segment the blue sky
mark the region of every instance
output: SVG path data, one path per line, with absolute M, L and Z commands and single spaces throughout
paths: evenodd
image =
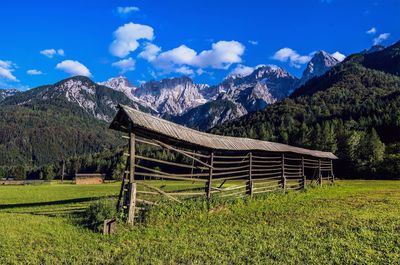
M 336 55 L 347 55 L 370 47 L 374 42 L 388 45 L 400 40 L 400 0 L 355 1 L 341 0 L 273 1 L 249 0 L 245 1 L 211 0 L 192 1 L 176 0 L 129 0 L 99 1 L 56 0 L 14 1 L 5 0 L 0 3 L 0 88 L 14 88 L 25 89 L 56 82 L 75 74 L 87 75 L 96 81 L 103 81 L 120 74 L 126 75 L 135 85 L 143 81 L 187 74 L 197 82 L 216 84 L 232 71 L 246 73 L 259 64 L 275 64 L 283 67 L 296 76 L 300 76 L 312 53 L 318 50 L 323 50 Z

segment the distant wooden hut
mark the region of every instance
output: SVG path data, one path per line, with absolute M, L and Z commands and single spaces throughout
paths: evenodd
M 74 184 L 79 185 L 100 184 L 102 184 L 104 181 L 105 174 L 95 173 L 77 173 L 76 175 L 75 173 Z
M 306 149 L 278 143 L 245 138 L 223 136 L 197 131 L 125 106 L 120 105 L 118 111 L 109 128 L 129 134 L 125 136 L 129 141 L 128 161 L 122 183 L 118 208 L 124 208 L 128 216 L 128 222 L 133 223 L 136 203 L 154 204 L 154 195 L 161 195 L 165 198 L 179 202 L 183 199 L 204 196 L 208 199 L 214 196 L 219 197 L 241 197 L 280 190 L 294 190 L 303 189 L 306 184 L 306 175 L 320 185 L 334 181 L 333 166 L 332 160 L 338 159 L 333 153 Z M 176 161 L 161 159 L 153 155 L 140 154 L 136 152 L 136 145 L 147 145 L 155 150 L 159 149 L 174 153 Z M 162 189 L 151 184 L 147 179 L 159 179 L 185 181 L 189 184 L 193 182 L 193 187 L 174 188 L 165 181 Z M 137 185 L 141 186 L 138 190 Z

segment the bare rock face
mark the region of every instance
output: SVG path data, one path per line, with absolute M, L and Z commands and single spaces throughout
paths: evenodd
M 186 112 L 190 109 L 208 102 L 204 95 L 204 91 L 208 88 L 208 85 L 202 84 L 196 84 L 189 78 L 183 75 L 182 77 L 169 79 L 164 79 L 160 81 L 151 81 L 143 84 L 135 91 L 135 95 L 140 99 L 157 110 L 160 116 L 167 115 L 175 116 Z
M 0 89 L 0 102 L 7 98 L 8 97 L 14 96 L 15 94 L 20 93 L 20 91 L 16 89 Z
M 320 76 L 327 72 L 330 69 L 339 63 L 339 61 L 330 54 L 324 51 L 320 51 L 316 53 L 315 53 L 313 57 L 309 63 L 308 63 L 306 68 L 303 73 L 302 77 L 299 82 L 297 86 L 298 87 L 299 87 L 304 84 L 309 80 L 315 77 Z

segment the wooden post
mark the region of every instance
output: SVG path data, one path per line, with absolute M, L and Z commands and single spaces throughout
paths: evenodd
M 318 160 L 319 164 L 318 167 L 318 171 L 319 183 L 321 187 L 322 185 L 322 179 L 321 164 L 321 159 Z
M 128 195 L 127 193 L 128 198 L 127 213 L 128 211 L 127 222 L 128 224 L 133 225 L 134 223 L 135 213 L 136 195 L 136 189 L 137 187 L 135 182 L 132 182 L 128 183 Z
M 210 165 L 211 167 L 209 169 L 209 176 L 208 180 L 206 184 L 206 194 L 207 200 L 210 200 L 211 196 L 212 181 L 213 169 L 213 168 L 214 152 L 211 152 L 210 159 Z
M 333 160 L 330 160 L 330 164 L 331 176 L 331 182 L 334 183 L 335 179 L 333 169 Z
M 133 133 L 131 128 L 130 127 L 130 131 L 129 152 L 129 177 L 128 188 L 126 204 L 127 214 L 127 220 L 128 224 L 133 225 L 135 216 L 136 193 L 136 183 L 134 182 L 135 164 L 135 134 Z
M 285 158 L 284 154 L 282 154 L 282 158 L 281 173 L 281 185 L 283 190 L 285 191 L 286 189 L 286 184 L 285 169 Z
M 304 160 L 304 156 L 302 156 L 301 161 L 302 165 L 302 169 L 300 170 L 302 170 L 303 186 L 302 188 L 305 189 L 306 185 L 306 181 L 305 170 Z
M 252 172 L 252 152 L 249 152 L 249 178 L 247 187 L 248 191 L 247 189 L 247 194 L 250 195 L 251 198 L 253 194 L 253 189 Z

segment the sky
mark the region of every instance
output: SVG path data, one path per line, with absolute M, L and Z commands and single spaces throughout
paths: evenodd
M 123 74 L 136 85 L 146 81 L 184 75 L 188 75 L 199 83 L 217 84 L 231 73 L 247 74 L 259 65 L 273 64 L 284 68 L 298 78 L 315 51 L 324 50 L 341 60 L 350 54 L 361 51 L 375 44 L 390 45 L 400 39 L 400 0 L 337 0 L 273 1 L 251 0 L 244 1 L 228 0 L 102 0 L 93 1 L 73 0 L 1 0 L 0 7 L 0 88 L 15 88 L 24 90 L 46 84 L 51 84 L 74 75 L 85 75 L 98 82 Z

